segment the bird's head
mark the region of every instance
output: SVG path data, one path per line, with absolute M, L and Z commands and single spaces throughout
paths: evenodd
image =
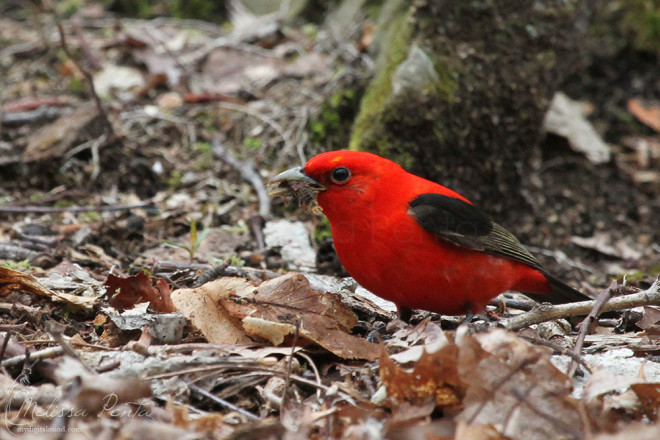
M 346 150 L 339 150 L 320 154 L 312 158 L 302 167 L 293 168 L 277 175 L 269 183 L 270 195 L 293 195 L 301 205 L 307 206 L 312 205 L 316 197 L 324 211 L 328 216 L 334 205 L 343 207 L 361 205 L 371 203 L 378 190 L 383 188 L 389 177 L 397 175 L 404 171 L 400 166 L 393 162 L 371 153 Z

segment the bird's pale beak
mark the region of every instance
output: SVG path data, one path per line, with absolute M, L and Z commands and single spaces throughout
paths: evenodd
M 315 180 L 307 176 L 303 173 L 304 167 L 297 167 L 285 171 L 273 177 L 268 183 L 269 190 L 268 194 L 272 196 L 283 195 L 289 194 L 292 191 L 296 191 L 298 185 L 304 186 L 314 191 L 320 191 L 325 190 L 325 187 Z

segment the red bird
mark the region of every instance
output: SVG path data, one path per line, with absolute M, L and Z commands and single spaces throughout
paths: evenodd
M 508 290 L 519 291 L 543 302 L 560 303 L 581 301 L 590 299 L 545 271 L 541 265 L 519 242 L 511 233 L 496 223 L 464 197 L 445 187 L 407 172 L 397 164 L 374 154 L 356 151 L 334 151 L 316 155 L 306 165 L 283 172 L 270 181 L 272 195 L 282 195 L 290 192 L 309 203 L 316 194 L 317 201 L 330 222 L 335 249 L 343 265 L 358 283 L 375 294 L 397 304 L 400 312 L 406 312 L 410 309 L 421 309 L 448 315 L 456 315 L 480 312 L 496 296 Z

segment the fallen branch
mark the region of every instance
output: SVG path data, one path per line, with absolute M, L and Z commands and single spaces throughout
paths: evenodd
M 90 212 L 94 211 L 99 212 L 103 212 L 129 210 L 141 208 L 157 208 L 152 202 L 144 202 L 142 203 L 127 205 L 115 205 L 101 206 L 83 207 L 79 206 L 61 207 L 49 207 L 27 206 L 0 206 L 0 213 L 15 213 L 19 214 L 34 213 L 63 213 L 68 212 L 73 213 Z
M 577 339 L 572 351 L 578 356 L 581 352 L 585 339 L 593 324 L 597 319 L 603 307 L 611 298 L 617 287 L 616 281 L 613 281 L 609 287 L 605 289 L 599 294 L 591 311 L 579 325 L 579 330 Z M 568 367 L 568 376 L 571 377 L 577 372 L 578 365 L 573 357 Z
M 240 161 L 230 154 L 222 144 L 217 136 L 212 139 L 212 149 L 214 157 L 218 158 L 239 172 L 242 178 L 253 186 L 257 195 L 259 203 L 259 214 L 264 218 L 269 217 L 271 212 L 270 199 L 262 178 L 260 174 L 255 169 L 254 164 L 249 161 Z
M 528 312 L 509 318 L 504 319 L 499 322 L 500 325 L 509 330 L 518 330 L 536 324 L 564 317 L 573 316 L 583 316 L 588 315 L 595 305 L 596 301 L 592 300 L 568 304 L 556 305 L 542 305 Z M 652 305 L 660 305 L 660 278 L 658 278 L 648 289 L 637 293 L 613 298 L 603 305 L 601 313 L 612 311 L 619 311 L 637 307 Z
M 11 357 L 4 360 L 0 363 L 1 368 L 10 367 L 19 365 L 23 363 L 28 359 L 31 361 L 48 359 L 60 356 L 64 353 L 63 347 L 58 346 L 53 347 L 49 347 L 32 353 L 28 353 Z
M 38 252 L 8 243 L 4 243 L 0 242 L 0 259 L 18 261 L 31 260 L 39 255 Z
M 244 416 L 249 420 L 256 421 L 262 420 L 257 416 L 248 411 L 233 404 L 219 397 L 192 383 L 188 383 L 188 388 L 192 391 L 205 397 L 227 409 L 234 411 Z
M 67 57 L 75 64 L 82 73 L 89 87 L 91 96 L 92 96 L 98 112 L 107 131 L 108 139 L 114 140 L 118 139 L 113 126 L 102 102 L 96 91 L 94 84 L 93 77 L 90 71 L 75 60 L 69 48 L 63 26 L 55 13 L 54 15 L 60 38 L 62 48 Z

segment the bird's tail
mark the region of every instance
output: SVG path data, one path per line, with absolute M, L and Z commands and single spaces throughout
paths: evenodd
M 577 302 L 591 300 L 591 298 L 565 283 L 558 278 L 545 272 L 541 272 L 545 276 L 551 288 L 551 292 L 544 294 L 522 292 L 526 295 L 539 302 L 548 302 L 554 304 L 561 304 Z

